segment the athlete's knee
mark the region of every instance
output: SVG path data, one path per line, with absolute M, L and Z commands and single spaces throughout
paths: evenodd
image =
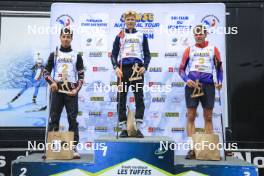
M 190 109 L 190 107 L 187 111 L 188 122 L 189 121 L 194 121 L 196 116 L 196 109 L 192 109 L 194 108 Z
M 72 126 L 78 126 L 78 123 L 76 118 L 69 118 L 68 121 L 69 119 L 69 124 Z
M 55 111 L 50 113 L 51 119 L 58 119 L 59 118 L 61 114 Z

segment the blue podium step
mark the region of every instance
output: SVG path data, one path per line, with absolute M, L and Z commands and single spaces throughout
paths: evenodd
M 48 176 L 54 174 L 63 172 L 76 169 L 77 168 L 81 170 L 85 170 L 88 168 L 93 170 L 89 167 L 94 166 L 94 156 L 93 154 L 87 155 L 83 155 L 82 154 L 81 159 L 75 160 L 43 160 L 42 158 L 43 154 L 37 153 L 33 154 L 13 161 L 11 170 L 13 176 Z
M 258 171 L 257 167 L 252 164 L 236 158 L 231 157 L 227 157 L 227 160 L 216 161 L 212 161 L 190 160 L 186 160 L 184 156 L 175 156 L 175 160 L 174 173 L 178 176 L 202 176 L 206 175 L 215 176 L 247 176 L 245 175 L 252 176 L 256 176 L 258 175 Z

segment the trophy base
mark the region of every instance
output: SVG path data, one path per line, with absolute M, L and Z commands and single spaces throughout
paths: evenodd
M 60 90 L 58 90 L 58 92 L 67 94 L 71 92 L 70 91 Z
M 193 94 L 192 93 L 191 98 L 195 98 L 200 97 L 204 95 L 204 93 L 201 93 L 197 94 Z
M 142 76 L 138 77 L 129 78 L 129 81 L 134 81 L 143 79 L 142 78 Z

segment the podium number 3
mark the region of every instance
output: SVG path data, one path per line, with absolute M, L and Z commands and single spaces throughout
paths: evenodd
M 27 169 L 25 168 L 21 168 L 20 171 L 21 169 L 21 174 L 18 176 L 26 176 L 25 173 L 26 175 Z

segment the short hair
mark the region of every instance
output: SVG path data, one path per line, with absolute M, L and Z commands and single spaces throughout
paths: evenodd
M 60 36 L 63 34 L 70 34 L 72 38 L 73 36 L 73 30 L 68 27 L 64 27 L 61 29 Z
M 193 34 L 207 34 L 207 30 L 205 26 L 201 24 L 197 25 L 193 28 Z
M 126 12 L 122 15 L 124 15 L 124 19 L 125 19 L 129 16 L 134 16 L 136 18 L 137 13 L 134 11 L 129 10 L 129 11 Z

